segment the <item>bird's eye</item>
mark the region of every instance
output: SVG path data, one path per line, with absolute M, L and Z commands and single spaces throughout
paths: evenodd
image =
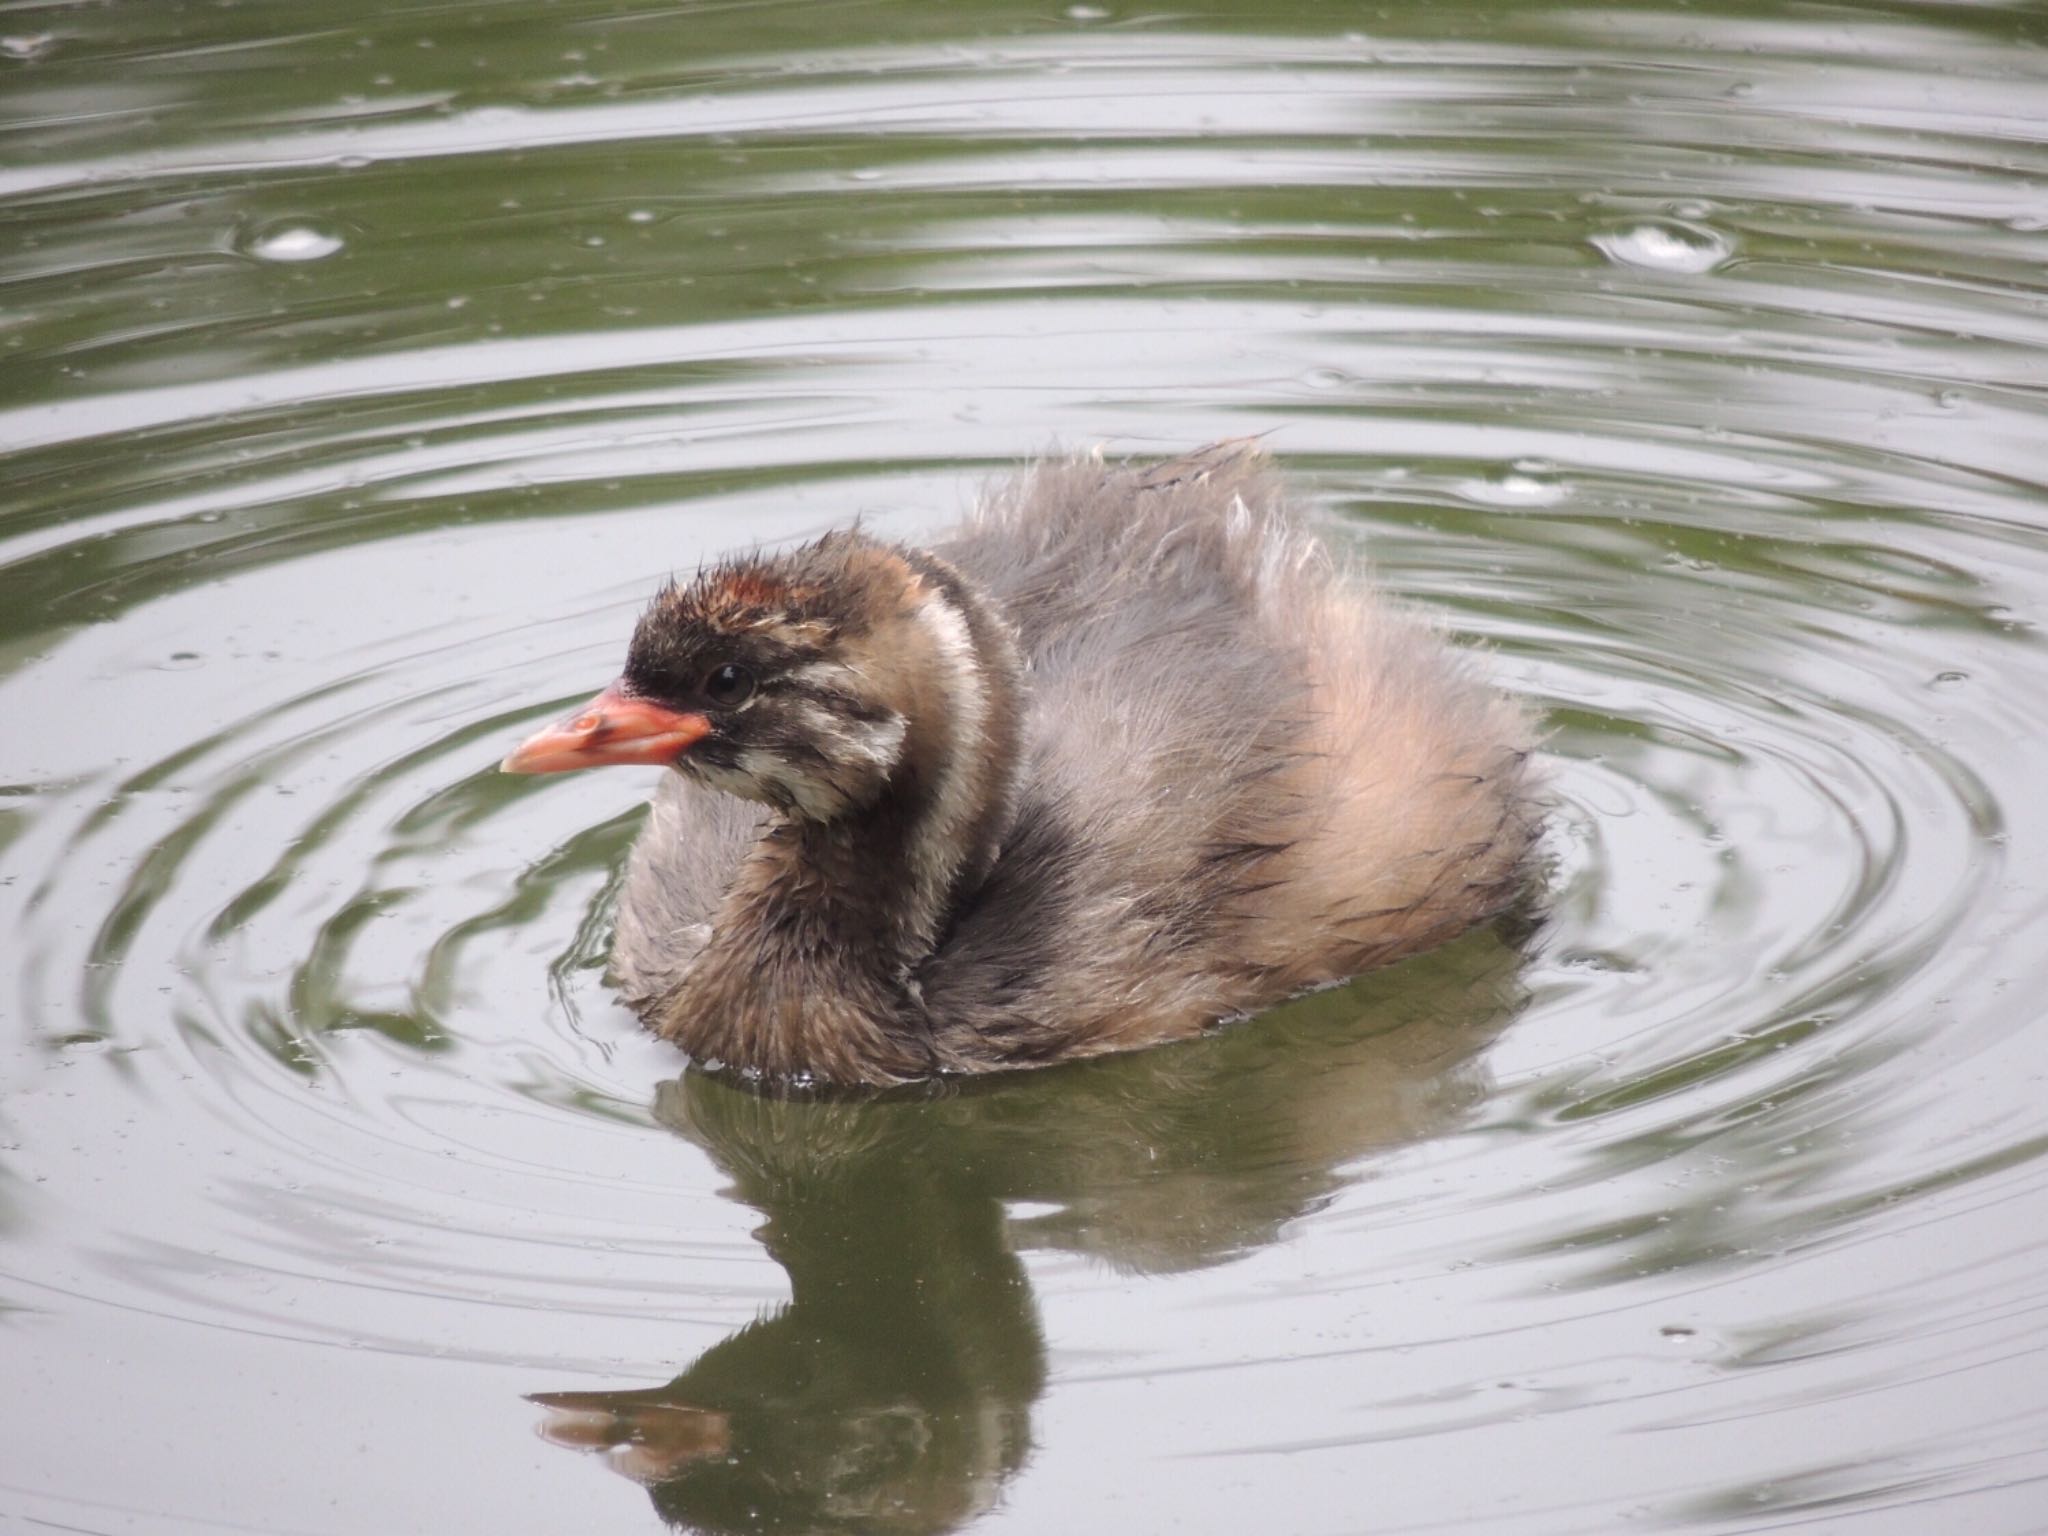
M 708 701 L 719 706 L 732 707 L 744 702 L 753 693 L 755 682 L 750 671 L 739 665 L 727 663 L 712 670 L 705 679 L 703 692 Z

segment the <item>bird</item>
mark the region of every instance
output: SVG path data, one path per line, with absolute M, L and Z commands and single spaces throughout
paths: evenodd
M 1157 462 L 1052 454 L 984 493 L 964 522 L 924 548 L 847 526 L 791 548 L 742 551 L 661 587 L 634 627 L 621 677 L 564 720 L 527 738 L 500 765 L 522 775 L 625 763 L 666 768 L 627 863 L 616 914 L 609 978 L 647 1026 L 704 1068 L 777 1083 L 874 1086 L 1031 1067 L 1181 1040 L 1438 943 L 1506 910 L 1526 888 L 1542 818 L 1532 717 L 1434 624 L 1381 595 L 1355 561 L 1338 559 L 1293 506 L 1260 439 L 1232 439 Z

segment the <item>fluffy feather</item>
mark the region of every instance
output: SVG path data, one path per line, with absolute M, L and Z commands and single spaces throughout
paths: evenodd
M 994 494 L 929 555 L 842 533 L 785 555 L 748 557 L 657 600 L 635 648 L 707 656 L 699 630 L 786 646 L 798 676 L 828 677 L 883 719 L 901 718 L 900 757 L 870 802 L 847 789 L 833 815 L 721 795 L 717 765 L 667 776 L 632 856 L 619 912 L 613 971 L 629 1002 L 695 1054 L 768 1073 L 870 1082 L 1034 1064 L 1167 1041 L 1435 943 L 1506 906 L 1537 828 L 1526 717 L 1425 623 L 1382 602 L 1292 517 L 1257 446 L 1235 441 L 1154 466 L 1109 466 L 1087 458 L 1040 464 Z M 824 728 L 790 770 L 828 782 L 895 729 L 869 720 L 867 739 Z

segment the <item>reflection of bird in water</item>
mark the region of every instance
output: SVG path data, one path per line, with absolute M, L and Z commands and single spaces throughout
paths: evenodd
M 623 677 L 572 718 L 533 737 L 505 760 L 508 771 L 543 772 L 617 762 L 669 765 L 622 890 L 612 967 L 631 1003 L 697 1058 L 774 1076 L 875 1084 L 1060 1061 L 1191 1037 L 1216 1022 L 1443 941 L 1509 902 L 1534 829 L 1523 717 L 1424 626 L 1385 607 L 1288 514 L 1257 446 L 1235 441 L 1157 465 L 1110 467 L 1088 460 L 1038 465 L 930 552 L 843 531 L 795 550 L 736 558 L 658 596 L 635 630 Z
M 731 1196 L 764 1212 L 763 1243 L 789 1275 L 791 1302 L 719 1343 L 661 1388 L 538 1393 L 556 1443 L 606 1452 L 614 1467 L 642 1482 L 665 1520 L 701 1532 L 938 1532 L 956 1529 L 991 1504 L 1030 1450 L 1030 1411 L 1044 1384 L 1043 1338 L 1020 1250 L 1042 1246 L 1090 1254 L 1131 1270 L 1158 1272 L 1214 1265 L 1265 1244 L 1361 1174 L 1359 1158 L 1451 1129 L 1486 1088 L 1479 1056 L 1519 1003 L 1517 948 L 1489 929 L 1388 972 L 1294 1001 L 1251 1024 L 1159 1051 L 1103 1058 L 1023 1076 L 921 1085 L 878 1096 L 770 1096 L 695 1070 L 661 1089 L 656 1114 L 731 1175 Z

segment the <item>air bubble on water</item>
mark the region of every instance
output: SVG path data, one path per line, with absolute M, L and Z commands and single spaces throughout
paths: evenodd
M 1592 235 L 1590 243 L 1615 264 L 1668 273 L 1699 274 L 1714 270 L 1733 253 L 1733 241 L 1702 225 L 1680 220 L 1646 220 Z
M 1557 476 L 1554 465 L 1545 460 L 1517 459 L 1502 472 L 1459 482 L 1455 490 L 1463 499 L 1483 505 L 1502 507 L 1549 507 L 1563 502 L 1569 494 L 1569 486 Z
M 291 263 L 305 262 L 325 258 L 343 249 L 345 242 L 339 235 L 310 223 L 298 220 L 267 225 L 255 232 L 241 247 L 245 253 L 263 260 Z

